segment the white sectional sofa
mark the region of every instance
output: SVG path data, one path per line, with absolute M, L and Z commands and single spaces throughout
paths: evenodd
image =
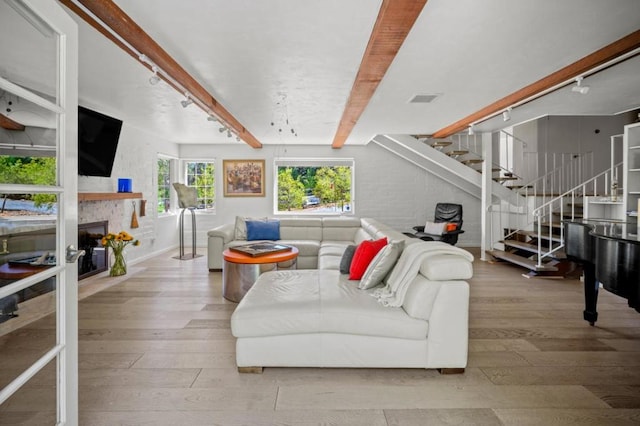
M 354 367 L 383 368 L 435 368 L 443 372 L 463 372 L 467 363 L 469 287 L 465 280 L 471 278 L 473 257 L 469 252 L 440 242 L 426 242 L 408 237 L 372 219 L 344 218 L 323 218 L 319 219 L 282 219 L 281 224 L 281 243 L 296 245 L 302 256 L 298 270 L 267 272 L 260 277 L 238 305 L 231 318 L 232 333 L 237 338 L 236 360 L 239 371 L 258 372 L 264 367 Z M 402 293 L 398 290 L 392 306 L 386 306 L 374 296 L 381 291 L 380 287 L 367 290 L 358 290 L 358 282 L 339 272 L 339 264 L 346 245 L 384 237 L 391 240 L 405 240 L 406 247 L 385 282 L 384 290 L 399 282 L 403 282 Z M 231 240 L 233 225 L 209 231 L 209 267 L 218 265 L 212 256 L 221 256 L 222 248 L 247 242 Z M 320 240 L 302 239 L 319 236 Z
M 319 217 L 315 218 L 280 218 L 280 239 L 278 243 L 295 246 L 299 251 L 297 262 L 297 269 L 338 269 L 338 264 L 346 246 L 359 243 L 365 240 L 386 237 L 390 240 L 397 240 L 406 239 L 409 243 L 413 243 L 415 239 L 411 239 L 374 219 L 368 218 L 346 217 Z M 247 244 L 246 240 L 236 240 L 235 223 L 228 223 L 208 231 L 208 270 L 221 270 L 223 263 L 222 252 L 229 247 Z

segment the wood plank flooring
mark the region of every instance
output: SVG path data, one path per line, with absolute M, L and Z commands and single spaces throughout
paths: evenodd
M 238 374 L 234 360 L 235 340 L 230 334 L 229 319 L 235 305 L 221 297 L 221 273 L 208 273 L 205 256 L 185 262 L 171 258 L 177 253 L 167 253 L 130 268 L 130 274 L 120 278 L 92 277 L 93 281 L 81 282 L 81 293 L 86 296 L 79 304 L 79 337 L 80 417 L 82 425 L 358 425 L 369 426 L 416 425 L 640 425 L 640 314 L 627 307 L 627 301 L 602 290 L 598 302 L 599 319 L 594 328 L 582 319 L 583 293 L 580 281 L 522 277 L 523 270 L 512 266 L 475 261 L 471 286 L 469 364 L 464 375 L 439 375 L 436 370 L 266 368 L 263 374 Z M 0 424 L 43 425 L 55 423 L 55 364 L 51 365 L 32 379 L 20 392 L 0 407 Z M 8 382 L 49 347 L 55 337 L 54 319 L 51 315 L 0 336 L 0 387 Z

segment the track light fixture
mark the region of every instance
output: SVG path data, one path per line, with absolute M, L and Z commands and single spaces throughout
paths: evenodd
M 582 94 L 587 94 L 590 89 L 590 87 L 585 85 L 582 85 L 583 77 L 577 77 L 575 81 L 576 81 L 576 85 L 571 88 L 572 91 L 575 92 Z
M 225 127 L 221 127 L 220 129 L 219 127 L 219 132 L 222 133 L 226 131 L 228 129 Z
M 156 74 L 158 73 L 158 68 L 155 66 L 152 67 L 153 75 L 149 78 L 149 82 L 151 85 L 155 85 L 160 81 L 160 77 Z
M 230 138 L 231 138 L 232 135 L 230 130 L 227 130 L 227 137 Z
M 194 102 L 191 98 L 189 94 L 190 93 L 185 93 L 185 100 L 183 100 L 180 102 L 183 108 L 185 108 L 187 107 Z
M 512 108 L 509 108 L 502 112 L 503 121 L 509 121 L 511 118 L 511 114 Z
M 208 121 L 214 122 L 218 121 L 216 117 L 211 114 L 209 114 L 207 118 Z
M 474 135 L 474 124 L 470 124 L 468 128 L 468 135 Z

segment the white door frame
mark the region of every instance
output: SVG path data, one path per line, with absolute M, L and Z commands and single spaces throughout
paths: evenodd
M 57 37 L 57 102 L 52 102 L 7 80 L 0 78 L 0 88 L 32 102 L 57 114 L 57 159 L 58 181 L 57 186 L 10 185 L 0 182 L 0 190 L 10 193 L 49 193 L 58 195 L 58 207 L 56 253 L 57 265 L 37 274 L 0 288 L 0 297 L 12 294 L 50 277 L 56 277 L 56 345 L 3 389 L 0 390 L 0 404 L 10 397 L 51 361 L 57 358 L 57 425 L 78 425 L 78 317 L 77 264 L 64 262 L 66 246 L 77 245 L 77 127 L 78 83 L 78 36 L 77 25 L 57 2 L 37 0 L 7 0 L 15 10 L 36 27 L 42 26 L 52 30 L 52 37 Z

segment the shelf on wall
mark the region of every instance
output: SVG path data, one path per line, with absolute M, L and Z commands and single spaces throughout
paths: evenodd
M 142 199 L 142 192 L 122 193 L 114 193 L 100 192 L 96 193 L 90 192 L 82 192 L 78 194 L 78 201 L 95 201 L 112 200 L 135 199 Z

